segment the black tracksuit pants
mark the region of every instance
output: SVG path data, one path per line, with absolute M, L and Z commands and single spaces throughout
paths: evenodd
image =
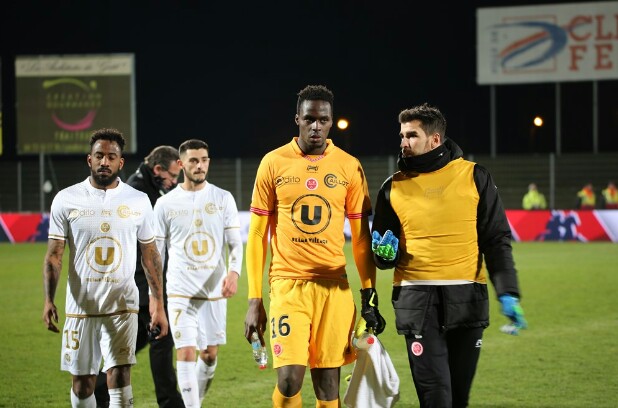
M 423 328 L 423 336 L 409 335 L 405 336 L 410 367 L 421 408 L 436 408 L 467 407 L 471 387 L 480 353 L 484 328 L 464 328 L 442 331 L 443 322 L 442 307 L 440 299 L 434 299 L 428 310 Z

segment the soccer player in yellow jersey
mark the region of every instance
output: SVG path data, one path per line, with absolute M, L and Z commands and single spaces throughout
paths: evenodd
M 264 344 L 264 333 L 268 334 L 278 379 L 272 398 L 274 407 L 303 407 L 300 393 L 306 368 L 309 364 L 318 407 L 339 407 L 340 367 L 355 360 L 355 354 L 350 344 L 356 313 L 352 293 L 347 279 L 343 228 L 346 215 L 350 222 L 355 263 L 361 279 L 362 316 L 377 335 L 383 331 L 385 323 L 379 312 L 375 283 L 375 266 L 372 261 L 371 240 L 367 218 L 372 212 L 365 175 L 358 160 L 335 146 L 327 137 L 333 122 L 333 94 L 325 86 L 308 86 L 299 92 L 295 119 L 300 134 L 289 143 L 265 155 L 258 168 L 251 205 L 251 218 L 245 257 L 249 284 L 249 305 L 245 322 L 245 335 L 248 341 L 255 330 Z M 262 300 L 262 280 L 269 234 L 272 258 L 269 270 L 270 295 L 269 328 Z

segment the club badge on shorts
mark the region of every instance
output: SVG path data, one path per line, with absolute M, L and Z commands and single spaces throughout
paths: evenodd
M 418 357 L 419 356 L 423 353 L 423 347 L 421 343 L 417 342 L 413 342 L 411 346 L 411 350 L 412 354 Z

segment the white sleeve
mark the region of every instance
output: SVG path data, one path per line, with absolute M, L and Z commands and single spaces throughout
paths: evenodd
M 58 193 L 53 200 L 50 211 L 49 224 L 49 228 L 48 237 L 54 239 L 65 240 L 68 235 L 68 225 L 67 218 L 64 216 L 63 201 L 61 193 Z
M 144 197 L 141 210 L 143 213 L 143 217 L 141 225 L 138 228 L 138 233 L 137 238 L 139 242 L 144 243 L 150 243 L 154 241 L 155 235 L 153 229 L 154 225 L 153 218 L 153 213 L 152 208 L 147 198 L 148 197 Z
M 242 267 L 243 255 L 243 245 L 240 230 L 240 224 L 237 207 L 234 199 L 231 193 L 226 193 L 225 216 L 225 227 L 224 225 L 225 240 L 228 246 L 229 253 L 228 258 L 228 270 L 235 271 L 240 275 Z
M 235 271 L 240 275 L 242 267 L 243 255 L 243 245 L 240 232 L 240 228 L 225 228 L 225 239 L 227 243 L 229 251 L 228 268 L 229 271 Z
M 168 241 L 168 226 L 166 221 L 164 205 L 159 200 L 155 203 L 154 210 L 154 227 L 155 241 L 162 260 L 162 265 L 165 264 L 166 250 L 166 245 Z

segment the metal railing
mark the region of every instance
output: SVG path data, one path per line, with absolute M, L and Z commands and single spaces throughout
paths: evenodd
M 488 155 L 477 155 L 467 157 L 489 169 L 497 185 L 506 208 L 521 208 L 521 201 L 529 183 L 534 182 L 546 196 L 550 208 L 573 208 L 577 191 L 588 182 L 593 183 L 598 195 L 610 179 L 618 182 L 618 153 L 591 154 L 516 156 L 501 156 L 492 158 Z M 0 170 L 5 177 L 0 178 L 0 212 L 48 212 L 54 195 L 61 189 L 85 179 L 90 174 L 85 157 L 65 156 L 46 156 L 41 155 L 24 157 L 17 160 L 0 160 Z M 208 178 L 210 182 L 233 193 L 239 210 L 248 210 L 255 176 L 260 159 L 256 158 L 212 159 Z M 396 158 L 392 156 L 368 156 L 359 158 L 367 177 L 371 198 L 373 202 L 383 181 L 396 170 Z M 124 180 L 140 165 L 141 158 L 127 157 L 120 177 Z

